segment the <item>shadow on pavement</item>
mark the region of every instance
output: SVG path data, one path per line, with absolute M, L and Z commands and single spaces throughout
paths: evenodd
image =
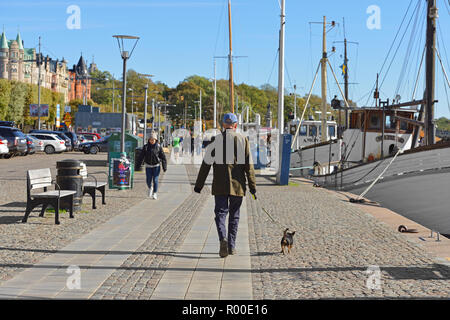
M 350 272 L 359 271 L 365 274 L 368 267 L 322 267 L 300 268 L 275 268 L 254 270 L 244 269 L 208 268 L 196 267 L 192 268 L 188 267 L 178 267 L 174 268 L 166 267 L 130 267 L 78 265 L 79 269 L 102 270 L 106 270 L 159 271 L 210 272 L 218 272 L 218 270 L 225 272 L 238 273 L 252 273 L 256 274 L 261 273 L 294 273 L 301 276 L 301 273 L 318 272 Z M 450 268 L 443 265 L 434 264 L 427 267 L 386 267 L 380 266 L 381 271 L 389 274 L 395 280 L 435 280 L 448 281 L 450 278 Z M 21 264 L 0 264 L 0 268 L 21 268 L 28 269 L 32 268 L 43 269 L 60 269 L 66 267 L 63 265 L 43 265 Z M 441 276 L 436 274 L 437 271 Z

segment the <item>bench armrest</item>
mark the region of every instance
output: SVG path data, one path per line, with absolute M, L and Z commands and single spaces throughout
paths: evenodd
M 99 171 L 101 172 L 93 172 L 92 175 L 95 174 L 102 174 L 106 175 L 106 179 L 107 177 L 106 181 L 108 181 L 109 177 L 107 173 L 105 172 Z
M 96 186 L 98 182 L 97 183 L 97 179 L 94 175 L 90 174 L 87 174 L 87 177 L 92 177 L 95 181 Z
M 55 179 L 53 179 L 51 183 L 55 184 L 55 187 L 57 187 L 59 192 L 59 198 L 61 195 L 61 189 L 59 185 L 57 183 Z

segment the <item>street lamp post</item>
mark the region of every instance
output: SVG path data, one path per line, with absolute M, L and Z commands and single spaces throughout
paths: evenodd
M 153 77 L 153 75 L 147 74 L 138 74 L 140 75 L 148 78 L 148 81 L 146 85 L 144 86 L 145 90 L 145 94 L 144 111 L 144 124 L 143 141 L 145 145 L 147 138 L 146 131 L 147 133 L 147 102 L 149 83 L 149 78 L 152 77 Z
M 126 125 L 125 121 L 126 111 L 126 62 L 131 56 L 134 50 L 139 39 L 140 38 L 136 36 L 122 35 L 114 35 L 113 37 L 117 39 L 118 44 L 120 53 L 123 60 L 123 84 L 122 93 L 123 91 L 122 98 L 122 117 L 121 140 L 121 153 L 125 152 L 125 131 Z M 131 52 L 125 51 L 124 45 L 123 43 L 124 39 L 136 40 Z

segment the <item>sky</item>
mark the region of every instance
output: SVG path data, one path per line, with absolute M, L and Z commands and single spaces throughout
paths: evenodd
M 38 46 L 38 36 L 42 37 L 42 53 L 56 59 L 66 58 L 70 66 L 77 63 L 81 52 L 89 64 L 93 59 L 100 70 L 108 70 L 118 79 L 122 74 L 122 62 L 116 40 L 112 36 L 118 34 L 134 35 L 140 38 L 127 66 L 137 72 L 155 75 L 153 81 L 161 81 L 172 87 L 194 74 L 210 78 L 214 77 L 214 56 L 228 56 L 228 31 L 227 0 L 133 0 L 127 1 L 105 0 L 78 1 L 0 0 L 0 21 L 9 40 L 15 38 L 19 29 L 26 48 Z M 336 21 L 335 27 L 328 26 L 327 41 L 330 62 L 340 83 L 344 81 L 339 67 L 343 61 L 343 44 L 336 42 L 344 40 L 344 18 L 345 22 L 345 35 L 348 41 L 355 42 L 348 45 L 350 87 L 348 96 L 359 105 L 373 105 L 373 90 L 377 75 L 380 70 L 381 98 L 391 100 L 399 93 L 402 102 L 411 100 L 414 89 L 424 42 L 425 28 L 425 0 L 314 0 L 286 0 L 285 73 L 285 87 L 288 93 L 294 91 L 293 86 L 297 87 L 296 92 L 304 96 L 309 92 L 322 52 L 322 26 L 310 22 L 322 22 L 325 15 L 328 22 Z M 280 0 L 232 0 L 232 21 L 233 55 L 238 56 L 234 61 L 235 82 L 259 86 L 268 83 L 277 87 L 278 75 L 277 53 L 279 44 L 280 14 Z M 438 37 L 440 54 L 445 68 L 450 74 L 450 36 L 450 4 L 444 0 L 437 0 L 439 11 Z M 436 59 L 436 97 L 439 101 L 436 107 L 436 117 L 444 116 L 450 119 L 450 107 L 445 90 L 443 74 L 440 63 Z M 227 59 L 216 58 L 216 75 L 218 79 L 228 79 Z M 340 94 L 332 73 L 328 70 L 328 100 Z M 423 66 L 415 98 L 420 99 L 423 92 Z M 404 24 L 391 51 L 389 50 L 404 17 Z M 320 74 L 312 93 L 320 95 Z M 403 37 L 403 32 L 409 21 L 408 31 Z M 79 9 L 79 15 L 71 9 L 75 6 Z M 397 52 L 398 39 L 403 42 Z M 336 53 L 331 52 L 331 46 L 336 46 Z M 417 7 L 418 16 L 412 14 Z M 389 51 L 387 62 L 382 66 Z M 396 51 L 395 60 L 391 58 Z M 130 43 L 125 45 L 131 50 Z

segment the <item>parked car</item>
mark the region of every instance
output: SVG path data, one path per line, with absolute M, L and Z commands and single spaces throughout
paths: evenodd
M 72 146 L 73 150 L 78 150 L 79 145 L 81 142 L 78 138 L 77 134 L 75 132 L 67 131 L 63 131 L 63 132 L 71 141 Z
M 81 151 L 85 153 L 86 154 L 96 154 L 99 152 L 108 152 L 108 141 L 110 137 L 111 136 L 107 136 L 95 141 L 83 143 L 79 145 L 79 151 Z
M 73 148 L 71 140 L 64 132 L 60 131 L 42 130 L 38 130 L 34 129 L 29 131 L 31 132 L 29 133 L 40 133 L 51 134 L 55 134 L 65 141 L 66 150 L 64 151 L 69 151 L 73 150 Z
M 81 132 L 81 133 L 86 139 L 90 141 L 94 141 L 98 140 L 102 138 L 100 134 L 96 133 Z
M 80 144 L 82 143 L 89 142 L 82 134 L 78 133 L 77 136 L 80 142 Z
M 30 155 L 35 153 L 35 149 L 36 149 L 34 144 L 34 140 L 33 140 L 29 137 L 26 135 L 25 135 L 27 142 L 27 151 L 21 154 L 23 156 Z
M 8 142 L 8 140 L 1 136 L 0 137 L 0 158 L 4 156 L 4 155 L 9 153 Z
M 44 141 L 42 140 L 40 140 L 35 137 L 31 135 L 27 135 L 27 138 L 29 138 L 33 140 L 33 143 L 35 148 L 35 152 L 44 152 Z
M 46 133 L 30 133 L 29 135 L 43 141 L 44 145 L 44 151 L 46 154 L 61 153 L 67 150 L 66 145 L 64 140 L 57 135 L 56 134 Z
M 13 121 L 0 121 L 0 126 L 11 127 L 16 127 L 15 122 Z
M 4 155 L 5 158 L 9 158 L 16 155 L 19 155 L 27 151 L 27 146 L 26 137 L 18 128 L 0 126 L 0 136 L 1 136 L 7 139 L 7 141 L 9 152 L 8 154 Z

